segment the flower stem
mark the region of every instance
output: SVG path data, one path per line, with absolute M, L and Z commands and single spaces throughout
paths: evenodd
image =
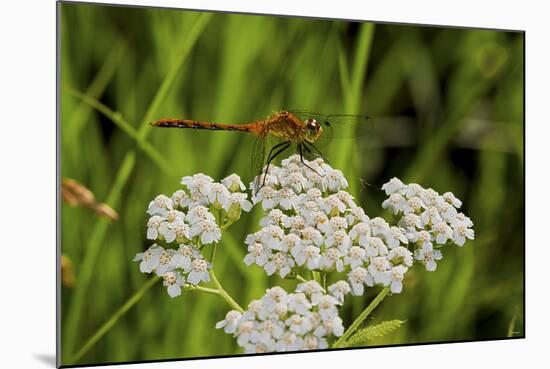
M 244 310 L 229 294 L 225 291 L 217 278 L 212 268 L 210 271 L 210 275 L 213 281 L 216 286 L 219 293 L 226 301 L 230 306 L 236 310 L 237 310 L 242 313 Z
M 307 280 L 303 277 L 301 275 L 297 274 L 296 277 L 296 279 L 300 281 L 301 282 L 308 282 L 308 280 Z
M 74 354 L 70 361 L 71 364 L 76 364 L 89 350 L 92 347 L 109 331 L 122 316 L 142 298 L 146 291 L 150 289 L 154 284 L 160 280 L 160 277 L 154 276 L 127 300 L 126 303 L 115 312 L 108 321 L 103 324 L 82 347 L 79 351 Z
M 380 291 L 380 292 L 371 302 L 361 313 L 354 321 L 344 333 L 333 345 L 334 348 L 345 347 L 348 339 L 357 329 L 362 323 L 379 304 L 388 294 L 390 291 L 390 287 L 386 287 Z
M 214 289 L 200 286 L 187 285 L 183 288 L 186 290 L 193 291 L 199 291 L 204 292 L 210 294 L 216 295 L 220 295 L 220 291 L 218 289 Z

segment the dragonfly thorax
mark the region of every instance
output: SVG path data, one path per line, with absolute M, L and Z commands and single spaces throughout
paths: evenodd
M 313 143 L 318 140 L 321 135 L 323 131 L 323 129 L 317 120 L 313 118 L 310 118 L 304 121 L 304 136 L 305 140 L 311 143 Z

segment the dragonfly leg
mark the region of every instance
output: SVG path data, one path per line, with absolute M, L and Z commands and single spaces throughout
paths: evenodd
M 303 150 L 304 148 L 302 144 L 299 144 L 298 147 L 299 154 L 301 163 L 308 168 L 317 174 L 322 177 L 323 175 L 319 173 L 313 168 L 307 164 L 305 162 L 303 156 Z M 307 147 L 306 150 L 306 151 L 311 152 Z
M 261 185 L 256 189 L 256 193 L 265 185 L 266 177 L 267 174 L 269 170 L 269 167 L 271 163 L 275 158 L 277 156 L 282 152 L 287 149 L 290 145 L 290 141 L 286 141 L 273 146 L 273 147 L 270 151 L 266 164 L 265 169 L 263 172 L 263 180 Z M 275 153 L 273 151 L 277 150 Z
M 328 163 L 329 162 L 327 158 L 324 155 L 315 145 L 305 141 L 304 143 L 304 147 L 307 151 L 313 155 L 323 159 L 324 161 Z M 311 151 L 312 148 L 315 152 L 315 153 Z

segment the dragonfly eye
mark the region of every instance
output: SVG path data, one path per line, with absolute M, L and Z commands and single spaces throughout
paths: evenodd
M 319 137 L 321 133 L 321 127 L 317 120 L 313 118 L 310 118 L 305 121 L 306 133 L 306 139 L 311 142 L 312 142 L 316 141 Z

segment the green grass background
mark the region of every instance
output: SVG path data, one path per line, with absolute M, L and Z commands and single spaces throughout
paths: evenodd
M 358 113 L 370 115 L 376 125 L 370 136 L 355 140 L 334 140 L 327 156 L 350 179 L 351 191 L 370 216 L 386 216 L 380 206 L 384 194 L 370 186 L 362 186 L 360 180 L 379 187 L 393 176 L 455 194 L 464 201 L 463 211 L 475 222 L 476 240 L 461 248 L 447 248 L 435 274 L 416 267 L 406 275 L 404 293 L 386 298 L 368 320 L 369 324 L 392 318 L 407 321 L 398 331 L 368 343 L 376 345 L 500 338 L 524 335 L 523 306 L 524 225 L 523 58 L 524 38 L 522 33 L 275 17 L 60 3 L 61 97 L 61 176 L 77 179 L 92 190 L 99 201 L 106 202 L 121 214 L 116 223 L 101 219 L 88 210 L 61 205 L 61 248 L 75 262 L 76 287 L 62 289 L 62 364 L 72 364 L 70 357 L 148 278 L 131 258 L 149 246 L 145 234 L 147 204 L 156 194 L 176 191 L 181 177 L 202 171 L 218 180 L 231 173 L 239 173 L 247 183 L 251 178 L 250 157 L 254 139 L 240 133 L 153 129 L 147 122 L 164 117 L 180 117 L 236 123 L 262 118 L 276 110 L 296 108 L 322 113 Z M 221 298 L 190 291 L 173 300 L 159 284 L 155 286 L 80 360 L 79 364 L 221 355 L 240 353 L 233 338 L 213 328 L 229 308 Z M 245 253 L 244 236 L 257 230 L 260 212 L 247 213 L 226 233 L 217 253 L 216 271 L 226 289 L 242 306 L 261 295 L 266 287 L 279 284 L 290 289 L 295 283 L 267 277 L 259 267 L 246 268 L 242 262 Z M 375 288 L 367 296 L 350 298 L 341 314 L 347 326 L 378 292 Z

